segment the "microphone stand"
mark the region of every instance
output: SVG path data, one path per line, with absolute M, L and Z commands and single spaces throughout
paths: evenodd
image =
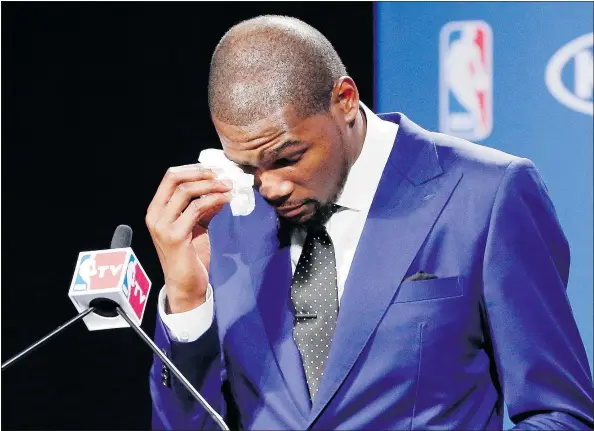
M 69 326 L 79 320 L 83 318 L 89 314 L 95 311 L 95 307 L 90 307 L 92 308 L 87 309 L 60 326 L 50 333 L 33 344 L 28 347 L 24 350 L 11 358 L 0 366 L 2 371 L 21 359 L 28 354 L 61 332 Z
M 202 406 L 223 431 L 229 431 L 229 428 L 221 417 L 208 403 L 192 385 L 188 381 L 176 367 L 141 328 L 134 323 L 118 305 L 116 308 L 117 313 L 122 317 L 139 336 L 151 349 L 166 365 L 170 370 L 180 381 L 183 385 Z
M 221 417 L 208 403 L 158 347 L 146 333 L 130 319 L 115 301 L 107 298 L 95 298 L 90 303 L 89 308 L 79 314 L 1 365 L 2 371 L 21 359 L 28 354 L 61 332 L 70 325 L 93 312 L 104 317 L 114 317 L 119 314 L 150 348 L 166 365 L 169 369 L 180 381 L 183 385 L 201 405 L 222 430 L 229 431 L 229 427 L 225 423 Z M 129 226 L 123 225 L 119 225 L 114 233 L 111 244 L 111 248 L 129 247 L 131 242 L 132 230 Z
M 229 428 L 221 417 L 189 382 L 177 368 L 158 347 L 147 334 L 128 317 L 118 304 L 109 299 L 98 298 L 90 302 L 92 306 L 60 326 L 53 331 L 7 361 L 0 366 L 2 371 L 18 361 L 37 348 L 60 333 L 69 326 L 93 312 L 105 317 L 115 317 L 118 313 L 139 336 L 166 365 L 169 369 L 179 380 L 183 385 L 201 405 L 222 430 L 229 431 Z

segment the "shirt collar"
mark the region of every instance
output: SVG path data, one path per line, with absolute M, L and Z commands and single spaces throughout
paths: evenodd
M 393 146 L 398 128 L 397 124 L 382 120 L 361 102 L 360 103 L 366 117 L 367 123 L 365 139 L 359 156 L 349 171 L 344 187 L 337 200 L 336 204 L 342 207 L 358 211 L 368 211 L 370 207 L 386 163 Z

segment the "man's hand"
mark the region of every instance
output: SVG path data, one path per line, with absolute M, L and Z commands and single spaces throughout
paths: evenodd
M 209 278 L 208 271 L 210 260 L 210 243 L 207 229 L 210 221 L 231 198 L 231 182 L 215 180 L 215 173 L 197 164 L 169 168 L 148 208 L 145 220 L 160 260 L 164 275 L 167 299 L 170 311 L 174 313 L 189 311 L 205 302 Z

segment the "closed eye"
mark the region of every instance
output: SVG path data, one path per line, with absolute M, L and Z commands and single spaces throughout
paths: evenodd
M 294 165 L 299 162 L 302 158 L 305 152 L 305 150 L 304 150 L 289 157 L 285 157 L 278 159 L 272 163 L 271 169 L 278 169 Z M 238 164 L 238 167 L 248 174 L 255 174 L 258 168 L 254 166 L 247 164 Z
M 293 165 L 300 161 L 305 151 L 296 154 L 290 157 L 286 157 L 278 159 L 274 162 L 274 167 L 277 168 L 281 168 Z
M 280 159 L 275 162 L 275 166 L 276 168 L 280 168 L 290 166 L 298 162 L 299 159 L 293 159 L 284 158 Z

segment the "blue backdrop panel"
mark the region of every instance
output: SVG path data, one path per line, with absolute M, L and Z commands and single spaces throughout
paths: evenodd
M 592 105 L 593 81 L 592 45 L 594 8 L 592 3 L 407 3 L 392 2 L 375 4 L 375 110 L 379 112 L 400 111 L 425 128 L 452 134 L 535 161 L 548 187 L 571 248 L 571 266 L 568 293 L 592 368 L 593 360 L 593 129 Z

